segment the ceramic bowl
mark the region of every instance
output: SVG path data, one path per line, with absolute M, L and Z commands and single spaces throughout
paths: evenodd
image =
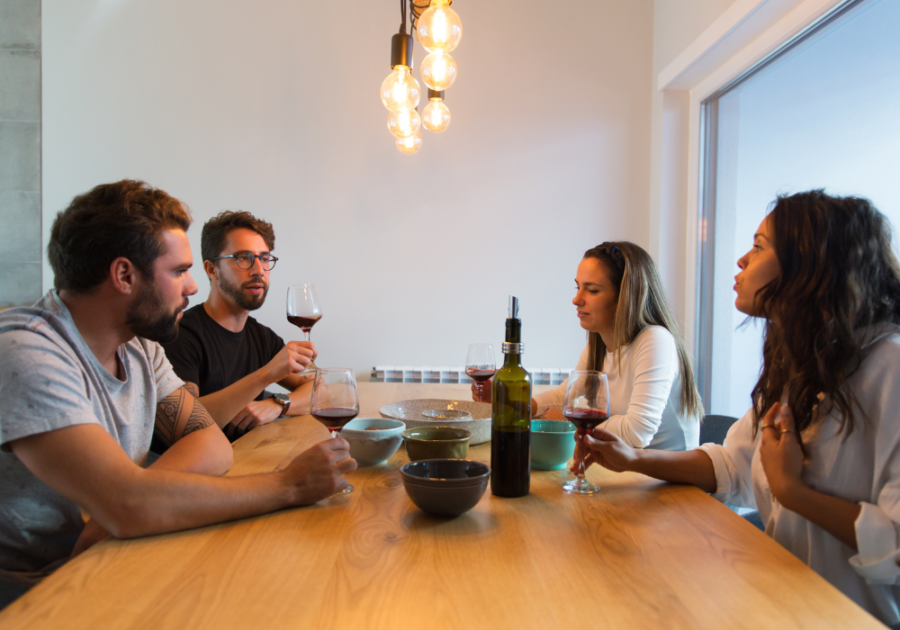
M 576 427 L 573 423 L 566 421 L 542 420 L 533 420 L 531 424 L 531 467 L 540 470 L 558 470 L 566 468 L 568 461 L 574 456 Z
M 461 400 L 439 399 L 417 399 L 396 402 L 382 407 L 379 411 L 383 417 L 397 419 L 405 422 L 408 428 L 428 426 L 451 426 L 470 430 L 473 434 L 470 444 L 474 445 L 489 442 L 491 438 L 491 404 Z M 460 420 L 442 419 L 437 421 L 425 419 L 422 415 L 423 412 L 434 410 L 456 410 L 469 413 L 473 418 L 466 420 Z
M 477 504 L 486 490 L 491 471 L 489 467 L 483 463 L 466 460 L 452 459 L 431 459 L 406 464 L 401 469 L 401 474 L 407 494 L 416 506 L 428 513 L 447 516 L 457 516 L 469 510 Z
M 403 440 L 401 433 L 407 428 L 402 421 L 377 418 L 356 418 L 345 425 L 340 434 L 350 444 L 350 454 L 360 466 L 379 464 L 385 461 L 398 450 Z
M 455 427 L 417 427 L 407 429 L 401 433 L 405 440 L 407 453 L 411 461 L 415 461 L 431 459 L 464 459 L 468 452 L 468 448 L 472 435 L 471 431 Z

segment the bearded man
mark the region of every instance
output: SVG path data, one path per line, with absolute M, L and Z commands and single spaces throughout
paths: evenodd
M 9 309 L 0 316 L 0 608 L 74 556 L 110 534 L 122 538 L 176 531 L 250 516 L 297 505 L 308 505 L 342 490 L 348 484 L 342 476 L 356 468 L 344 439 L 325 440 L 300 454 L 283 470 L 263 475 L 219 477 L 232 466 L 233 450 L 203 405 L 195 399 L 196 389 L 177 377 L 158 342 L 176 337 L 182 312 L 197 289 L 189 271 L 193 260 L 186 232 L 192 220 L 182 202 L 140 181 L 125 180 L 99 186 L 76 198 L 53 222 L 47 254 L 55 275 L 54 288 L 32 307 Z M 249 269 L 248 293 L 261 296 L 267 274 Z M 151 464 L 148 457 L 151 435 L 170 447 Z M 283 371 L 299 371 L 305 359 L 284 358 Z
M 227 435 L 233 440 L 256 426 L 268 423 L 282 415 L 300 415 L 309 413 L 312 379 L 300 374 L 317 354 L 313 343 L 304 341 L 284 341 L 273 331 L 249 315 L 263 305 L 269 286 L 269 276 L 278 259 L 272 255 L 275 245 L 275 235 L 271 224 L 244 211 L 224 211 L 203 225 L 201 236 L 201 252 L 205 272 L 210 282 L 210 292 L 206 301 L 184 312 L 177 339 L 163 344 L 166 354 L 180 379 L 199 386 L 200 401 Z M 270 395 L 264 390 L 276 382 L 291 393 Z

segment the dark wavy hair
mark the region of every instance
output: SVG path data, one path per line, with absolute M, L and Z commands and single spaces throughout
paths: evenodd
M 52 226 L 47 250 L 48 258 L 55 275 L 54 284 L 57 290 L 66 290 L 75 293 L 84 293 L 99 285 L 108 277 L 112 261 L 120 257 L 127 258 L 145 277 L 152 277 L 153 263 L 164 252 L 163 231 L 175 229 L 187 230 L 191 223 L 191 217 L 185 205 L 163 191 L 136 180 L 123 180 L 115 183 L 98 185 L 88 192 L 74 198 L 67 209 L 58 214 Z
M 275 249 L 275 236 L 272 224 L 256 217 L 247 211 L 223 211 L 205 223 L 201 232 L 201 256 L 204 261 L 212 259 L 220 255 L 224 250 L 228 234 L 235 229 L 246 228 L 259 234 L 263 239 L 270 252 Z
M 854 407 L 860 407 L 847 381 L 859 368 L 875 338 L 884 332 L 884 327 L 900 325 L 900 268 L 892 250 L 890 222 L 867 199 L 855 197 L 831 197 L 820 189 L 788 196 L 779 196 L 768 216 L 775 252 L 781 267 L 781 275 L 758 291 L 756 301 L 761 316 L 766 318 L 763 349 L 763 365 L 759 379 L 751 394 L 758 424 L 772 405 L 780 401 L 786 388 L 798 431 L 802 431 L 816 420 L 818 405 L 823 404 L 822 415 L 835 408 L 841 416 L 840 430 L 848 435 L 854 428 Z
M 585 252 L 584 257 L 596 259 L 606 271 L 610 281 L 617 290 L 617 304 L 613 334 L 618 349 L 630 345 L 647 326 L 654 325 L 666 328 L 674 338 L 678 355 L 682 389 L 682 414 L 699 418 L 703 413 L 702 401 L 696 387 L 691 365 L 677 321 L 668 304 L 657 267 L 648 253 L 634 243 L 622 242 L 605 242 Z M 603 370 L 607 348 L 598 332 L 588 332 L 588 370 Z

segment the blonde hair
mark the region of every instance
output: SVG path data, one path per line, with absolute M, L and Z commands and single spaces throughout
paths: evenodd
M 613 286 L 617 287 L 617 303 L 613 336 L 616 348 L 614 355 L 618 365 L 621 359 L 620 350 L 624 347 L 630 345 L 645 328 L 652 325 L 664 327 L 673 336 L 678 356 L 682 390 L 682 413 L 688 416 L 703 417 L 703 405 L 695 383 L 691 365 L 678 324 L 667 302 L 656 265 L 647 252 L 635 244 L 624 242 L 605 242 L 585 252 L 584 258 L 595 258 L 606 270 Z M 588 369 L 602 371 L 607 351 L 607 347 L 598 333 L 588 332 Z

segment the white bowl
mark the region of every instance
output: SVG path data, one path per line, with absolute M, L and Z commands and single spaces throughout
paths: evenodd
M 408 428 L 431 426 L 447 426 L 468 429 L 473 435 L 469 445 L 474 445 L 489 442 L 491 438 L 491 404 L 468 401 L 441 399 L 417 399 L 397 402 L 383 406 L 379 411 L 384 418 L 393 418 L 404 421 Z M 473 417 L 469 420 L 446 420 L 434 421 L 423 418 L 422 413 L 429 410 L 455 410 L 467 412 Z
M 385 461 L 398 450 L 403 441 L 401 434 L 406 428 L 404 422 L 392 419 L 370 418 L 356 418 L 345 425 L 339 434 L 350 444 L 350 454 L 360 466 L 379 464 Z

